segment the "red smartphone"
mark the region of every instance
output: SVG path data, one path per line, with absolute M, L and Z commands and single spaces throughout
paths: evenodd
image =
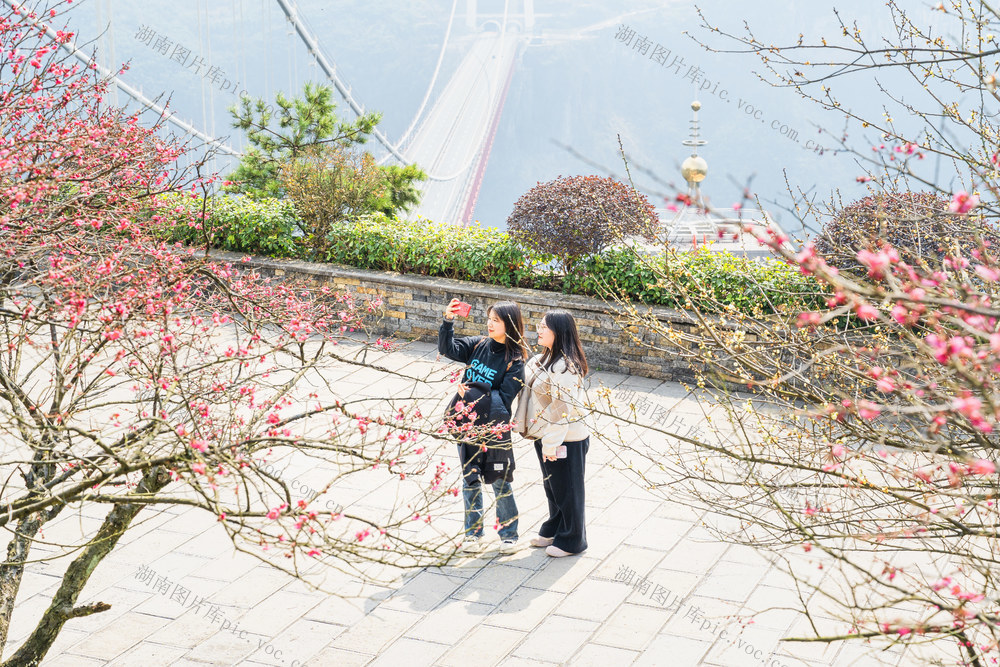
M 471 311 L 471 304 L 464 302 L 460 301 L 457 305 L 455 312 L 458 315 L 462 317 L 468 317 Z

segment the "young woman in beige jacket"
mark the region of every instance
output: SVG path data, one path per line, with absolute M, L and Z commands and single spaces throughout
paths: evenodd
M 586 549 L 584 476 L 586 455 L 589 448 L 589 430 L 584 418 L 586 414 L 584 382 L 588 367 L 574 318 L 566 311 L 556 310 L 547 312 L 537 327 L 539 345 L 545 348 L 544 353 L 533 358 L 525 365 L 525 383 L 530 386 L 536 414 L 531 417 L 535 449 L 542 469 L 544 490 L 548 503 L 549 517 L 540 527 L 538 536 L 531 540 L 532 546 L 545 547 L 548 556 L 561 557 L 580 553 Z

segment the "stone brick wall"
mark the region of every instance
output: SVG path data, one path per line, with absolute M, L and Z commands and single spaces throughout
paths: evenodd
M 534 340 L 534 326 L 547 310 L 561 308 L 571 312 L 576 319 L 591 369 L 642 376 L 657 379 L 690 381 L 695 377 L 689 364 L 672 351 L 652 348 L 636 344 L 634 338 L 653 340 L 648 332 L 635 331 L 630 335 L 616 319 L 614 307 L 595 298 L 528 289 L 506 288 L 471 282 L 389 272 L 364 270 L 337 265 L 254 257 L 249 264 L 262 274 L 276 278 L 291 276 L 335 289 L 368 295 L 380 295 L 385 301 L 380 333 L 408 340 L 435 341 L 445 305 L 455 296 L 473 305 L 469 319 L 456 318 L 457 335 L 485 335 L 486 309 L 491 303 L 502 300 L 515 300 L 521 307 L 530 341 Z M 642 311 L 683 330 L 690 320 L 682 312 L 660 307 L 644 307 Z M 237 263 L 243 255 L 215 252 L 217 258 Z

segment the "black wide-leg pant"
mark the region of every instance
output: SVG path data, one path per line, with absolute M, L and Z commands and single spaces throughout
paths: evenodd
M 541 526 L 539 530 L 540 537 L 552 537 L 554 546 L 569 553 L 579 553 L 587 549 L 585 522 L 585 501 L 584 484 L 586 455 L 589 449 L 589 437 L 581 441 L 563 443 L 567 448 L 567 458 L 551 461 L 543 461 L 541 440 L 535 440 L 535 449 L 542 470 L 544 491 L 548 502 L 549 518 Z

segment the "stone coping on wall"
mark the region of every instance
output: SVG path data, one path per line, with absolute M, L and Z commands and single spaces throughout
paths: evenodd
M 694 369 L 673 351 L 635 344 L 634 337 L 651 341 L 651 332 L 627 332 L 619 321 L 618 309 L 613 305 L 592 297 L 525 288 L 512 288 L 446 278 L 356 268 L 342 265 L 265 257 L 212 250 L 213 258 L 256 270 L 262 274 L 276 278 L 293 277 L 327 285 L 335 289 L 384 297 L 384 310 L 379 332 L 401 338 L 435 341 L 445 304 L 453 297 L 459 297 L 473 305 L 473 316 L 466 321 L 456 320 L 456 333 L 460 335 L 482 335 L 485 330 L 485 308 L 494 301 L 511 300 L 519 303 L 529 332 L 546 311 L 559 308 L 573 313 L 592 369 L 666 380 L 690 381 L 695 378 Z M 644 306 L 640 311 L 675 327 L 687 328 L 693 325 L 692 317 L 685 312 L 658 306 Z

